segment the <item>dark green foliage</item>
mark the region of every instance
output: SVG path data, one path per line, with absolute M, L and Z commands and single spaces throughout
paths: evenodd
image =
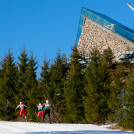
M 72 50 L 73 51 L 71 55 L 71 62 L 69 66 L 69 68 L 65 82 L 65 115 L 64 120 L 65 122 L 76 123 L 80 123 L 84 117 L 83 108 L 83 102 L 82 97 L 84 93 L 83 92 L 84 87 L 83 80 L 82 68 L 81 67 L 78 59 L 80 58 L 78 51 L 76 47 L 73 47 Z
M 123 107 L 124 105 L 123 109 L 124 107 L 123 115 L 124 113 L 124 118 L 122 119 L 120 124 L 124 127 L 128 129 L 130 129 L 134 130 L 134 73 L 130 73 L 126 79 L 126 84 L 124 98 L 124 102 Z
M 26 89 L 27 89 L 26 91 L 28 96 L 28 100 L 26 100 L 27 106 L 29 107 L 27 107 L 29 115 L 28 115 L 31 120 L 35 120 L 36 118 L 35 112 L 38 99 L 37 96 L 37 90 L 38 92 L 37 88 L 38 86 L 36 73 L 37 67 L 37 63 L 35 58 L 34 58 L 32 53 L 31 52 L 31 56 L 28 62 L 28 66 L 27 77 L 26 85 L 27 85 Z
M 113 79 L 111 85 L 110 91 L 111 91 L 108 104 L 110 109 L 111 109 L 111 111 L 108 117 L 108 119 L 112 122 L 120 122 L 120 121 L 122 117 L 123 111 L 122 112 L 123 108 L 122 110 L 123 106 L 123 100 L 124 88 L 124 84 L 125 74 L 123 65 L 121 64 L 122 65 L 117 65 L 115 71 Z
M 109 70 L 112 66 L 113 62 L 113 56 L 114 58 L 113 53 L 110 47 L 109 47 L 103 51 L 103 63 L 104 61 L 106 65 L 107 63 L 107 68 L 109 68 Z
M 7 120 L 11 120 L 15 118 L 15 110 L 16 106 L 15 99 L 15 94 L 18 92 L 17 89 L 16 85 L 18 81 L 17 72 L 18 74 L 18 69 L 14 61 L 14 58 L 12 54 L 9 49 L 8 55 L 5 56 L 1 63 L 1 67 L 0 84 L 0 118 L 3 119 Z
M 133 119 L 134 115 L 134 89 L 134 82 L 133 65 L 127 62 L 118 64 L 113 64 L 113 54 L 110 48 L 104 50 L 102 54 L 95 48 L 90 54 L 90 61 L 87 67 L 83 66 L 79 63 L 81 57 L 76 47 L 72 48 L 71 60 L 69 64 L 67 64 L 67 59 L 64 53 L 61 57 L 60 49 L 58 52 L 56 57 L 51 65 L 49 65 L 49 62 L 45 56 L 43 67 L 42 65 L 40 77 L 37 81 L 36 71 L 37 69 L 37 62 L 32 53 L 29 59 L 24 46 L 18 58 L 19 60 L 18 67 L 15 62 L 12 53 L 9 51 L 8 53 L 1 62 L 0 67 L 0 119 L 7 120 L 16 120 L 15 109 L 20 101 L 27 105 L 28 117 L 30 121 L 36 121 L 36 114 L 35 114 L 37 103 L 44 103 L 46 99 L 49 99 L 51 103 L 57 112 L 63 122 L 72 123 L 103 123 L 107 120 L 118 123 L 125 128 L 130 129 L 134 129 L 134 123 Z M 127 72 L 131 72 L 129 76 Z M 54 112 L 52 116 L 56 116 Z M 126 79 L 126 74 L 128 76 Z
M 84 98 L 84 104 L 86 120 L 90 123 L 99 122 L 105 122 L 106 119 L 109 112 L 108 103 L 107 105 L 108 98 L 110 94 L 110 87 L 109 89 L 110 81 L 110 70 L 109 66 L 110 60 L 108 64 L 107 60 L 107 56 L 105 53 L 101 55 L 97 49 L 93 49 L 93 51 L 91 52 L 89 65 L 88 66 L 86 69 L 85 77 L 86 81 L 85 89 L 86 95 Z
M 18 76 L 19 80 L 18 87 L 19 91 L 16 95 L 16 100 L 19 104 L 20 101 L 23 101 L 25 103 L 28 98 L 27 91 L 26 92 L 27 88 L 27 83 L 26 85 L 27 81 L 28 73 L 27 74 L 28 70 L 28 57 L 25 49 L 24 46 L 21 52 L 19 58 L 18 56 L 19 62 L 18 64 L 19 68 L 19 76 L 18 74 L 19 78 Z
M 38 94 L 38 98 L 41 102 L 42 99 L 44 103 L 46 99 L 50 99 L 49 95 L 50 96 L 49 90 L 50 92 L 49 80 L 50 82 L 49 71 L 49 60 L 48 62 L 46 57 L 45 55 L 44 63 L 42 67 L 41 68 L 41 74 L 40 75 L 41 77 L 39 82 L 40 86 L 39 84 Z
M 65 75 L 66 69 L 65 71 L 64 65 L 65 67 L 65 61 L 66 63 L 65 58 L 67 56 L 63 55 L 65 56 L 61 56 L 61 53 L 59 49 L 56 57 L 54 61 L 54 64 L 52 64 L 49 71 L 50 77 L 50 83 L 49 81 L 50 87 L 50 99 L 52 102 L 54 106 L 54 107 L 58 113 L 59 112 L 61 115 L 62 111 L 63 104 L 64 98 L 64 86 L 63 82 Z

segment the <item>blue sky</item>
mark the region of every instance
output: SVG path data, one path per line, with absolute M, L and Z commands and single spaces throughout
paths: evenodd
M 38 78 L 41 71 L 40 67 L 43 63 L 45 52 L 47 57 L 51 60 L 56 57 L 56 54 L 59 48 L 61 49 L 61 53 L 65 53 L 68 57 L 71 53 L 71 49 L 76 39 L 79 21 L 80 16 L 81 8 L 82 7 L 96 11 L 106 15 L 115 20 L 125 25 L 134 30 L 134 12 L 128 7 L 125 5 L 129 2 L 134 7 L 134 0 L 0 0 L 0 61 L 8 51 L 9 48 L 14 56 L 16 61 L 18 61 L 18 57 L 23 47 L 23 41 L 26 49 L 29 55 L 31 50 L 32 51 L 38 62 L 38 68 L 37 72 Z

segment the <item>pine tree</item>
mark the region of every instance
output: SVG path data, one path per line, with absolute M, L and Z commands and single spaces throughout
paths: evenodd
M 134 73 L 130 73 L 127 77 L 126 79 L 126 83 L 125 92 L 123 96 L 124 98 L 123 105 L 124 111 L 123 109 L 124 119 L 123 117 L 120 123 L 120 125 L 121 125 L 125 128 L 129 129 L 134 130 Z
M 64 52 L 61 58 L 62 60 L 62 64 L 63 68 L 62 66 L 63 70 L 63 74 L 67 74 L 66 73 L 68 69 L 67 58 L 65 53 Z
M 96 48 L 92 50 L 89 57 L 90 61 L 87 68 L 86 67 L 85 80 L 86 78 L 85 90 L 86 94 L 84 98 L 84 103 L 85 115 L 87 122 L 92 123 L 99 122 L 97 123 L 105 122 L 106 119 L 109 112 L 108 104 L 107 103 L 110 92 L 109 86 L 110 84 L 110 69 L 108 65 L 107 66 L 106 58 L 107 60 L 105 53 L 101 54 L 100 53 L 97 49 L 98 48 Z
M 39 97 L 38 97 L 40 101 L 44 101 L 44 103 L 46 99 L 50 99 L 49 95 L 50 97 L 49 93 L 50 89 L 49 83 L 50 79 L 49 72 L 49 61 L 47 61 L 47 58 L 45 54 L 44 63 L 42 67 L 41 66 L 41 71 L 40 76 L 41 76 L 40 80 L 40 84 L 38 92 Z
M 16 86 L 18 82 L 18 76 L 17 78 L 18 69 L 16 63 L 15 64 L 14 58 L 12 54 L 9 49 L 8 55 L 5 56 L 1 63 L 1 69 L 0 86 L 0 117 L 1 119 L 10 120 L 15 118 L 15 109 L 16 105 L 15 100 L 16 102 L 15 98 L 15 95 L 17 91 L 17 87 Z
M 36 116 L 35 114 L 38 98 L 37 99 L 37 94 L 38 88 L 37 90 L 38 85 L 37 80 L 36 71 L 38 67 L 37 66 L 37 62 L 35 58 L 33 57 L 33 53 L 31 53 L 31 56 L 28 62 L 28 70 L 27 75 L 28 73 L 27 80 L 27 84 L 26 82 L 27 87 L 25 88 L 27 88 L 26 93 L 28 96 L 28 100 L 26 101 L 27 103 L 28 115 L 31 120 L 36 120 Z
M 120 122 L 120 121 L 122 117 L 123 111 L 122 107 L 123 109 L 123 100 L 124 86 L 125 82 L 124 84 L 125 75 L 124 68 L 122 64 L 118 65 L 117 64 L 115 71 L 116 72 L 111 75 L 113 75 L 113 79 L 111 84 L 110 93 L 108 104 L 111 111 L 108 117 L 108 119 L 112 122 Z
M 49 71 L 50 77 L 50 83 L 49 81 L 50 87 L 50 99 L 51 99 L 55 109 L 56 109 L 56 111 L 61 113 L 62 112 L 61 109 L 62 109 L 64 96 L 63 97 L 64 93 L 64 87 L 63 82 L 65 75 L 65 64 L 63 64 L 65 61 L 65 54 L 63 58 L 61 55 L 60 49 L 59 49 L 56 57 L 54 61 L 54 64 L 52 64 Z
M 17 100 L 18 104 L 20 101 L 23 101 L 25 104 L 28 98 L 27 91 L 26 93 L 27 87 L 26 82 L 27 84 L 27 79 L 28 65 L 28 59 L 29 61 L 28 56 L 27 54 L 24 45 L 23 48 L 21 52 L 19 58 L 18 56 L 19 62 L 18 64 L 19 68 L 19 83 L 18 87 L 19 91 L 16 95 Z
M 106 65 L 107 63 L 107 68 L 111 69 L 113 64 L 113 58 L 114 58 L 112 50 L 109 46 L 108 48 L 103 51 L 103 61 Z
M 84 114 L 83 111 L 83 102 L 82 97 L 84 93 L 83 91 L 84 87 L 83 80 L 82 68 L 79 62 L 79 57 L 80 59 L 79 53 L 76 47 L 75 46 L 72 48 L 71 61 L 69 67 L 69 69 L 67 73 L 67 76 L 65 82 L 65 113 L 64 121 L 66 122 L 73 123 L 81 123 L 83 119 Z

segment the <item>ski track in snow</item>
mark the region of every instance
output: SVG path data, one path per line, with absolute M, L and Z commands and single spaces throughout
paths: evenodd
M 29 122 L 16 122 L 0 121 L 0 134 L 134 134 L 133 132 L 128 132 L 116 130 L 107 129 L 106 126 L 100 126 L 89 124 L 57 124 L 47 124 L 45 123 L 41 124 Z

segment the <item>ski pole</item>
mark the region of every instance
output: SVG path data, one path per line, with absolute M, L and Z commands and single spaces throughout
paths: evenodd
M 28 111 L 26 107 L 26 121 L 28 121 L 29 120 L 28 115 Z
M 56 111 L 54 110 L 55 113 L 58 119 L 61 121 L 61 120 Z
M 55 121 L 56 122 L 54 117 L 50 112 L 50 115 L 54 122 Z
M 17 117 L 16 117 L 18 120 L 18 115 L 16 110 L 15 108 L 15 112 Z
M 15 108 L 15 112 L 17 116 L 17 112 Z

